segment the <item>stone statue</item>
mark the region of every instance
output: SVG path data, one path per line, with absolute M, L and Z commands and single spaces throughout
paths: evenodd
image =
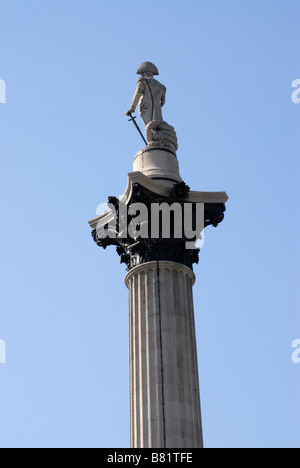
M 143 62 L 138 69 L 137 74 L 141 75 L 137 82 L 137 86 L 130 109 L 126 113 L 126 115 L 131 116 L 135 111 L 137 104 L 139 104 L 139 113 L 145 125 L 146 137 L 148 142 L 148 146 L 167 148 L 174 152 L 178 149 L 177 137 L 174 128 L 164 121 L 162 115 L 162 108 L 165 103 L 166 87 L 152 77 L 159 74 L 157 67 L 152 62 Z
M 152 77 L 159 74 L 157 67 L 150 62 L 143 62 L 136 73 L 141 75 L 137 82 L 137 86 L 130 109 L 125 113 L 128 115 L 134 113 L 137 105 L 139 102 L 139 113 L 145 125 L 154 120 L 157 121 L 163 121 L 161 109 L 165 103 L 166 87 Z

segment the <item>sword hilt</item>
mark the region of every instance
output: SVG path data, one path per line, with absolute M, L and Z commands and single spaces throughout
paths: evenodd
M 137 118 L 138 117 L 131 115 L 133 114 L 129 114 L 130 117 L 132 117 L 128 120 L 131 121 Z
M 136 128 L 143 140 L 147 147 L 147 143 L 148 144 L 139 127 L 135 120 L 136 118 L 136 116 L 133 116 L 130 112 L 129 116 L 132 117 L 128 120 L 130 121 L 134 121 L 133 122 Z

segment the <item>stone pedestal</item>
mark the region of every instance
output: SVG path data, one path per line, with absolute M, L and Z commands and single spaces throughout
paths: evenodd
M 177 182 L 181 182 L 182 180 L 179 173 L 179 166 L 177 157 L 175 153 L 167 149 L 152 147 L 147 147 L 138 152 L 135 156 L 133 167 L 133 171 L 138 171 L 153 180 L 157 181 L 161 186 L 172 187 Z
M 130 343 L 130 400 L 131 422 L 131 448 L 199 448 L 203 447 L 196 344 L 192 288 L 195 281 L 195 276 L 191 269 L 181 264 L 167 261 L 152 262 L 133 268 L 126 276 L 126 284 L 129 289 Z

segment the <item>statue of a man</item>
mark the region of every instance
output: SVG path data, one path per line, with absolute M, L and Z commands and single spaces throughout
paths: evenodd
M 140 65 L 137 74 L 141 75 L 137 82 L 137 86 L 130 109 L 126 113 L 127 116 L 134 112 L 138 103 L 139 103 L 139 112 L 145 126 L 152 121 L 163 121 L 162 112 L 162 107 L 165 103 L 166 87 L 152 77 L 159 74 L 157 67 L 152 62 L 145 62 Z

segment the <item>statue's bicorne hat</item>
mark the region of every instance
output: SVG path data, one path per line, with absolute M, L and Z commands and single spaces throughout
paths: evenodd
M 143 62 L 139 67 L 137 71 L 137 74 L 141 75 L 142 73 L 149 72 L 153 74 L 154 75 L 159 75 L 158 69 L 157 68 L 153 63 L 149 62 Z

